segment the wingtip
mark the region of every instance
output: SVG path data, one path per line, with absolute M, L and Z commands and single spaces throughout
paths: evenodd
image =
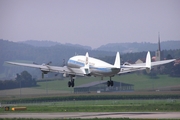
M 9 61 L 5 61 L 5 63 L 12 63 Z

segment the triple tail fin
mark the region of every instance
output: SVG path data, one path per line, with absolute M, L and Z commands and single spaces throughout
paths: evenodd
M 89 56 L 88 52 L 86 52 L 85 61 L 84 70 L 84 74 L 90 74 L 89 63 Z
M 120 62 L 120 55 L 118 51 L 116 54 L 115 62 L 114 63 L 114 67 L 119 68 L 120 68 L 121 63 Z
M 89 69 L 89 56 L 88 52 L 86 52 L 85 61 L 85 63 L 84 68 Z
M 151 56 L 149 50 L 146 57 L 146 72 L 149 73 L 150 73 L 151 69 Z

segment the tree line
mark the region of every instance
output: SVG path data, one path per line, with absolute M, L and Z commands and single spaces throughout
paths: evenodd
M 36 86 L 36 80 L 33 78 L 32 77 L 27 71 L 23 71 L 23 72 L 20 73 L 22 74 L 17 74 L 17 76 L 15 80 L 6 80 L 0 81 L 0 90 L 7 89 L 21 88 L 22 86 L 22 88 L 25 87 L 31 87 Z

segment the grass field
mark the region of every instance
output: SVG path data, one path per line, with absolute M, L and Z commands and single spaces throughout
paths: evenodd
M 140 75 L 133 73 L 135 74 L 129 74 L 118 76 L 113 77 L 112 79 L 115 81 L 117 81 L 132 84 L 134 85 L 134 90 L 137 91 L 145 91 L 150 90 L 154 91 L 159 90 L 171 90 L 175 89 L 176 91 L 180 91 L 180 78 L 174 78 L 170 77 L 167 75 L 158 75 L 158 79 L 152 79 L 148 76 L 144 75 Z M 25 88 L 21 88 L 21 94 L 19 87 L 18 89 L 0 90 L 0 93 L 1 97 L 6 96 L 14 96 L 14 97 L 22 95 L 37 95 L 48 94 L 46 95 L 53 94 L 68 94 L 73 93 L 73 88 L 69 88 L 67 85 L 69 78 L 65 78 L 64 80 L 55 80 L 51 81 L 37 82 L 38 87 Z M 92 82 L 99 80 L 100 82 L 100 77 L 77 77 L 75 81 L 75 86 L 76 86 Z M 107 77 L 103 80 L 106 81 L 110 79 Z
M 20 113 L 18 112 L 25 113 L 42 113 L 65 112 L 179 112 L 180 110 L 180 100 L 165 99 L 163 100 L 153 99 L 155 100 L 94 100 L 78 101 L 74 100 L 74 101 L 51 102 L 42 102 L 38 103 L 14 104 L 11 105 L 10 108 L 15 107 L 19 107 L 24 106 L 22 107 L 27 107 L 27 110 L 23 111 L 4 111 L 4 108 L 0 109 L 0 113 Z M 108 119 L 117 120 L 139 120 L 139 119 L 119 118 L 94 118 L 91 120 L 110 120 Z M 30 118 L 29 119 L 21 118 L 16 118 L 16 120 L 29 120 Z M 9 119 L 1 119 L 4 120 L 11 120 Z M 153 119 L 147 119 L 150 120 L 155 120 Z M 45 119 L 47 120 L 49 118 Z M 69 119 L 72 120 L 74 119 Z
M 24 111 L 20 111 L 21 112 L 152 112 L 156 111 L 160 112 L 164 111 L 169 112 L 176 111 L 180 111 L 180 100 L 175 100 L 167 99 L 165 100 L 94 100 L 78 101 L 74 100 L 74 101 L 52 102 L 37 103 L 19 104 L 15 104 L 11 105 L 11 107 L 18 106 L 26 106 L 28 110 Z M 1 108 L 0 112 L 7 112 L 2 109 Z M 8 111 L 11 112 L 19 112 L 19 111 Z
M 136 90 L 140 90 L 155 89 L 170 88 L 175 87 L 175 86 L 180 88 L 180 78 L 174 78 L 170 77 L 167 75 L 161 75 L 157 76 L 160 78 L 156 79 L 151 79 L 149 76 L 145 75 L 140 75 L 133 73 L 135 74 L 129 74 L 118 76 L 113 77 L 112 79 L 115 81 L 127 83 L 132 84 L 134 85 L 134 89 Z M 48 87 L 49 90 L 53 90 L 68 91 L 72 91 L 72 89 L 67 87 L 68 78 L 64 79 L 66 80 L 60 80 L 45 82 L 38 82 L 39 87 L 35 87 L 39 89 L 46 89 Z M 77 77 L 75 81 L 75 86 L 76 86 L 92 82 L 97 81 L 101 81 L 100 78 L 101 77 Z M 109 80 L 109 77 L 104 78 L 104 82 L 105 81 Z
M 167 75 L 158 75 L 158 79 L 153 79 L 146 75 L 130 74 L 126 74 L 128 75 L 117 76 L 113 79 L 121 82 L 129 83 L 130 84 L 134 84 L 134 89 L 136 90 L 140 90 L 155 89 L 159 89 L 167 87 L 171 87 L 178 86 L 180 87 L 180 78 L 170 77 Z
M 40 102 L 30 103 L 10 104 L 11 108 L 15 106 L 26 106 L 28 110 L 24 111 L 6 111 L 2 108 L 0 109 L 0 113 L 5 113 L 32 112 L 36 113 L 37 112 L 143 112 L 173 112 L 180 111 L 180 100 L 168 99 L 160 100 L 156 99 L 146 100 L 134 100 L 92 100 L 80 101 L 74 100 L 70 101 L 52 102 Z M 151 94 L 172 94 L 170 93 L 176 94 L 180 94 L 180 82 L 179 78 L 173 78 L 166 75 L 159 75 L 157 79 L 153 79 L 149 78 L 149 76 L 133 74 L 126 74 L 128 75 L 115 76 L 112 80 L 131 84 L 135 84 L 134 85 L 135 92 L 117 93 L 105 93 L 107 94 L 144 94 L 142 95 Z M 57 96 L 66 95 L 76 95 L 70 93 L 73 93 L 73 88 L 68 88 L 67 85 L 69 78 L 62 80 L 46 81 L 36 83 L 39 85 L 36 87 L 26 88 L 22 88 L 21 91 L 22 97 L 28 95 L 28 97 L 40 97 L 44 95 L 50 96 L 53 95 Z M 9 99 L 15 98 L 20 96 L 20 89 L 13 89 L 9 90 L 0 90 L 0 101 L 2 100 L 1 96 L 11 96 Z M 75 85 L 76 86 L 96 81 L 101 79 L 98 77 L 82 77 L 76 78 Z M 175 88 L 179 91 L 172 91 L 170 92 L 166 91 L 152 92 L 147 92 L 147 90 L 171 90 Z M 119 120 L 130 120 L 127 118 L 116 118 Z M 108 78 L 104 78 L 104 82 L 110 79 Z M 99 119 L 102 120 L 108 120 L 112 118 Z M 20 118 L 16 120 L 25 120 L 27 119 Z M 91 119 L 96 120 L 97 118 Z M 5 120 L 10 120 L 9 118 Z M 1 119 L 4 120 L 6 119 Z

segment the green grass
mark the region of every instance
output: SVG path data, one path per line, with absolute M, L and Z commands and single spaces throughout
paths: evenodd
M 131 74 L 127 74 L 113 77 L 112 80 L 116 81 L 121 82 L 132 84 L 134 85 L 134 90 L 137 91 L 141 91 L 154 90 L 152 91 L 158 90 L 162 90 L 162 88 L 166 88 L 166 90 L 171 90 L 175 85 L 180 92 L 180 78 L 169 77 L 168 75 L 158 75 L 158 79 L 151 79 L 149 76 L 145 75 L 139 75 L 135 73 Z M 60 94 L 66 94 L 73 93 L 74 89 L 71 87 L 70 89 L 67 85 L 69 78 L 65 78 L 64 80 L 57 80 L 49 81 L 37 82 L 38 86 L 36 87 L 26 88 L 22 88 L 21 93 L 23 96 L 30 95 L 41 95 Z M 101 78 L 99 77 L 77 77 L 75 81 L 75 86 L 78 86 L 84 84 L 90 83 L 96 81 L 101 81 Z M 18 87 L 17 89 L 1 90 L 0 91 L 1 97 L 8 96 L 20 97 L 20 91 Z M 105 81 L 109 80 L 109 77 L 105 77 L 104 80 Z
M 161 112 L 166 111 L 166 112 L 175 111 L 180 111 L 180 100 L 93 100 L 83 101 L 79 101 L 74 100 L 74 101 L 54 102 L 37 103 L 25 104 L 18 104 L 14 106 L 26 106 L 28 110 L 24 111 L 8 111 L 9 112 L 16 112 L 14 113 L 21 112 L 153 112 L 157 111 Z M 3 111 L 3 109 L 1 109 L 0 112 L 7 112 L 7 111 Z
M 137 90 L 155 89 L 159 89 L 165 87 L 179 86 L 180 88 L 180 80 L 179 80 L 180 78 L 170 77 L 167 75 L 158 75 L 159 78 L 157 79 L 153 79 L 146 75 L 130 74 L 126 74 L 128 75 L 123 75 L 118 77 L 117 75 L 114 80 L 115 80 L 131 84 L 134 84 L 134 89 Z
M 179 78 L 176 78 L 170 77 L 167 75 L 158 75 L 159 78 L 157 79 L 153 79 L 146 75 L 140 75 L 133 73 L 135 74 L 129 74 L 118 76 L 113 77 L 112 79 L 115 81 L 127 83 L 132 84 L 134 85 L 134 89 L 137 90 L 157 89 L 159 89 L 163 87 L 170 87 L 179 85 L 180 88 L 180 82 Z M 72 91 L 72 88 L 68 88 L 67 85 L 69 78 L 67 78 L 63 80 L 48 81 L 47 83 L 45 82 L 38 82 L 39 87 L 37 87 L 35 88 L 42 89 L 46 89 L 48 87 L 49 90 L 53 90 L 68 91 Z M 77 77 L 75 81 L 75 86 L 76 86 L 92 82 L 97 81 L 101 81 L 101 78 L 99 77 Z M 109 80 L 109 77 L 105 77 L 104 80 L 105 81 Z
M 36 84 L 39 86 L 34 88 L 43 89 L 49 88 L 47 89 L 52 90 L 67 91 L 69 92 L 73 91 L 73 88 L 69 88 L 68 86 L 68 82 L 70 79 L 68 78 L 63 79 L 65 80 L 57 80 L 49 81 L 45 82 L 47 81 L 39 82 Z M 77 86 L 88 83 L 96 81 L 101 78 L 96 77 L 98 78 L 90 77 L 77 77 L 75 81 L 75 86 Z

